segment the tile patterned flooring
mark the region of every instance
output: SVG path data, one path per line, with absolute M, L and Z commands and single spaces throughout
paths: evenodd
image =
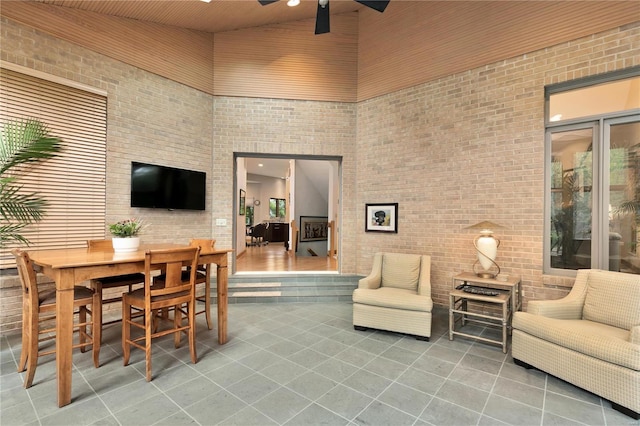
M 154 344 L 152 383 L 145 382 L 143 352 L 134 349 L 130 366 L 122 367 L 119 323 L 105 327 L 100 369 L 93 368 L 90 353 L 74 352 L 73 403 L 60 409 L 56 405 L 55 358 L 51 356 L 40 359 L 33 386 L 27 391 L 21 387 L 23 375 L 16 373 L 16 360 L 19 356 L 20 340 L 18 334 L 2 335 L 0 341 L 0 422 L 4 425 L 381 425 L 636 425 L 640 423 L 611 409 L 610 404 L 596 396 L 536 370 L 526 370 L 513 364 L 512 358 L 498 347 L 458 337 L 453 341 L 447 340 L 448 319 L 446 309 L 441 307 L 435 310 L 431 342 L 423 342 L 408 336 L 378 331 L 357 332 L 353 330 L 351 303 L 236 304 L 229 306 L 229 342 L 223 346 L 217 345 L 216 330 L 207 330 L 202 317 L 198 319 L 198 364 L 190 364 L 187 344 L 176 350 L 169 335 Z M 487 334 L 495 331 L 477 327 L 474 333 Z

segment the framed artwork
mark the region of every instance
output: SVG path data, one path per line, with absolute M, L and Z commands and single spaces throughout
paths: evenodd
M 245 190 L 241 189 L 240 188 L 239 207 L 239 215 L 245 215 L 246 207 L 246 194 Z
M 398 233 L 398 203 L 381 203 L 379 204 L 366 204 L 366 209 L 365 232 L 385 232 Z
M 328 217 L 304 216 L 300 216 L 300 242 L 319 241 L 326 241 L 328 238 Z

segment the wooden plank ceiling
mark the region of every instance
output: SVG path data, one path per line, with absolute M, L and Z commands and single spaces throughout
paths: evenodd
M 282 0 L 264 7 L 256 0 L 212 0 L 209 4 L 199 0 L 174 0 L 170 1 L 158 0 L 151 1 L 129 0 L 116 1 L 110 0 L 35 0 L 37 2 L 99 13 L 118 17 L 127 18 L 213 33 L 302 20 L 316 17 L 317 0 L 301 0 L 301 5 L 288 8 L 286 0 Z M 365 7 L 352 0 L 330 0 L 330 10 L 332 15 L 356 11 Z M 313 21 L 308 31 L 314 32 Z
M 214 95 L 354 102 L 368 99 L 439 78 L 638 21 L 640 17 L 640 1 L 422 1 L 392 0 L 384 13 L 375 12 L 352 0 L 330 0 L 332 32 L 328 34 L 313 35 L 317 0 L 303 0 L 299 7 L 288 7 L 285 0 L 262 7 L 257 0 L 212 0 L 210 4 L 197 0 L 112 1 L 94 0 L 24 0 L 3 2 L 0 14 L 86 48 Z

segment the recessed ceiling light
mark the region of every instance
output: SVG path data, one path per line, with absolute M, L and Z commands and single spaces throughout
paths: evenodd
M 261 163 L 258 164 L 259 167 L 263 167 L 264 165 Z
M 210 3 L 212 1 L 210 0 L 199 0 L 206 3 Z
M 290 7 L 294 7 L 299 5 L 300 4 L 300 0 L 288 0 L 287 5 Z

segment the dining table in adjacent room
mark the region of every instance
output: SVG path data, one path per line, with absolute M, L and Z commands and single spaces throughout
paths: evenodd
M 71 402 L 72 374 L 73 312 L 73 293 L 74 286 L 91 279 L 108 277 L 145 271 L 145 252 L 151 250 L 184 247 L 178 244 L 142 244 L 137 251 L 128 253 L 116 253 L 112 251 L 90 251 L 85 248 L 43 250 L 29 250 L 28 254 L 39 271 L 56 282 L 56 352 L 56 366 L 58 406 L 63 407 Z M 227 340 L 227 308 L 228 266 L 227 255 L 232 249 L 215 249 L 200 251 L 199 264 L 217 264 L 217 279 L 218 340 L 219 344 L 225 344 Z

